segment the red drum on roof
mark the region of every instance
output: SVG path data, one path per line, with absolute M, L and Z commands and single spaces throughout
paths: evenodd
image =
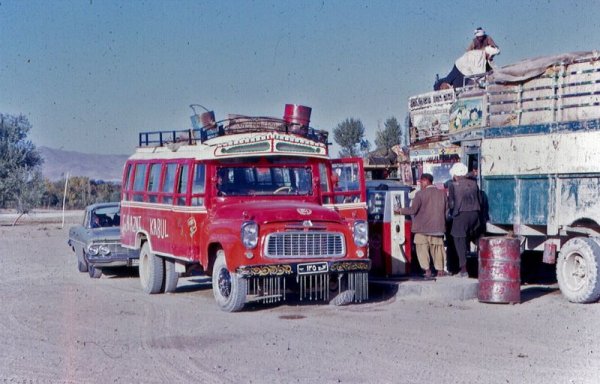
M 311 113 L 311 109 L 312 108 L 296 104 L 285 104 L 284 120 L 287 124 L 291 124 L 303 126 L 309 126 Z

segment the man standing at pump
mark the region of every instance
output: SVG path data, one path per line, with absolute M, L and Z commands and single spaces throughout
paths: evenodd
M 417 192 L 411 202 L 410 207 L 406 208 L 396 207 L 394 211 L 396 214 L 409 215 L 413 215 L 412 229 L 417 256 L 421 268 L 425 271 L 424 277 L 428 278 L 432 277 L 430 256 L 433 260 L 434 268 L 436 269 L 438 278 L 445 275 L 446 255 L 444 245 L 445 221 L 447 209 L 447 201 L 445 192 L 436 188 L 433 184 L 433 175 L 426 173 L 422 173 L 419 181 L 421 189 Z
M 450 170 L 450 174 L 453 179 L 448 188 L 448 205 L 452 218 L 451 234 L 453 238 L 456 251 L 459 261 L 459 276 L 464 277 L 468 276 L 466 265 L 466 256 L 469 249 L 470 242 L 477 234 L 480 225 L 479 220 L 479 214 L 481 207 L 477 182 L 472 178 L 467 177 L 468 169 L 463 163 L 455 163 Z

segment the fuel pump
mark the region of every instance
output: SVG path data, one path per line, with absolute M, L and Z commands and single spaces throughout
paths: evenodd
M 367 194 L 369 229 L 370 238 L 369 245 L 370 257 L 372 261 L 372 272 L 377 275 L 383 276 L 402 275 L 410 273 L 411 253 L 412 247 L 411 242 L 410 219 L 403 215 L 394 214 L 394 207 L 406 207 L 409 203 L 408 194 L 412 188 L 396 181 L 384 180 L 372 180 L 367 182 Z

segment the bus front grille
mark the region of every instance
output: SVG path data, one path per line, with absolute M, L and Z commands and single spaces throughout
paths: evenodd
M 308 258 L 331 257 L 343 257 L 346 251 L 344 237 L 342 233 L 320 232 L 305 232 L 296 231 L 290 232 L 273 233 L 267 236 L 265 247 L 265 256 L 271 258 Z

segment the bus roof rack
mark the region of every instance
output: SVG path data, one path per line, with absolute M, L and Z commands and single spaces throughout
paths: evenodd
M 176 130 L 172 130 L 145 132 L 139 132 L 139 147 L 160 146 L 177 142 L 191 145 L 204 142 L 217 137 L 241 134 L 254 133 L 277 132 L 287 134 L 297 135 L 322 144 L 328 145 L 328 132 L 323 130 L 318 130 L 305 125 L 289 123 L 282 119 L 270 117 L 255 117 L 240 115 L 230 115 L 228 118 L 200 128 Z

